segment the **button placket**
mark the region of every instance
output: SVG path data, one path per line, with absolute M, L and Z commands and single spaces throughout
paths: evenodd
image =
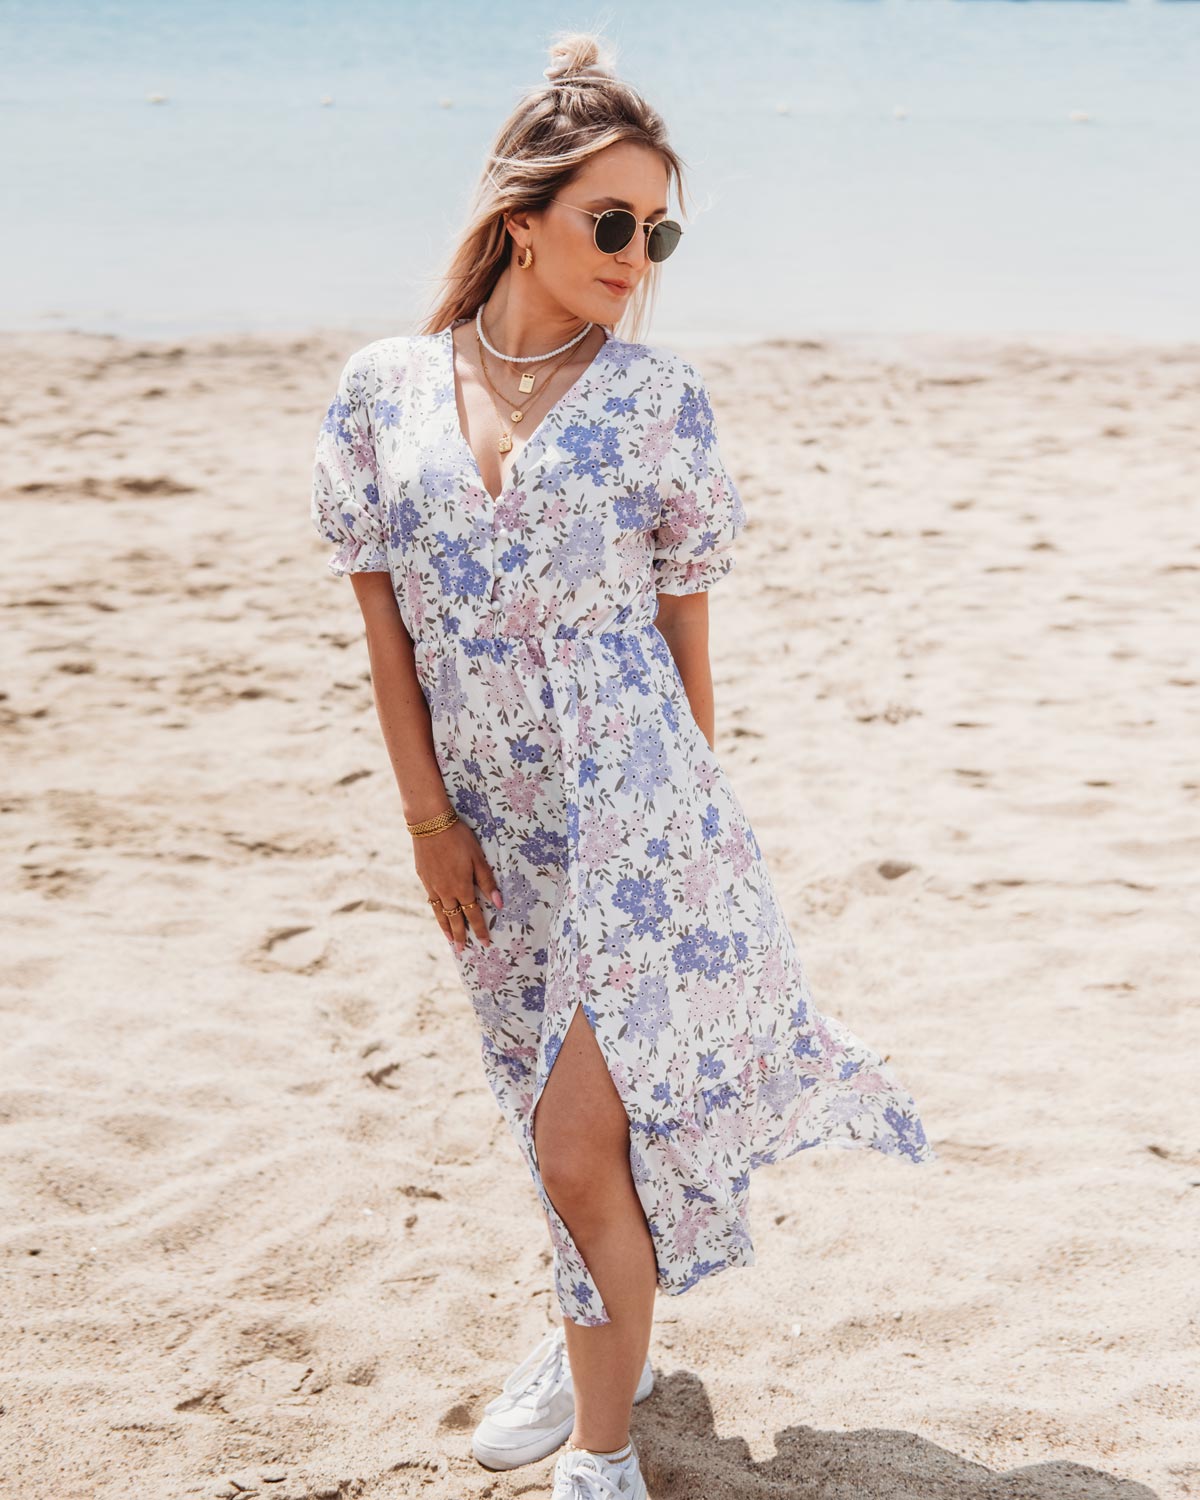
M 509 493 L 509 487 L 505 486 L 498 500 L 489 495 L 491 518 L 491 569 L 492 577 L 491 600 L 498 601 L 503 593 L 503 568 L 500 560 L 503 553 L 511 544 L 513 528 L 502 519 L 502 510 Z
M 500 545 L 499 540 L 502 534 L 498 513 L 499 502 L 491 496 L 489 491 L 490 534 L 489 539 L 489 569 L 492 581 L 490 592 L 490 600 L 493 606 L 493 617 L 500 614 L 499 603 L 502 593 L 499 558 Z

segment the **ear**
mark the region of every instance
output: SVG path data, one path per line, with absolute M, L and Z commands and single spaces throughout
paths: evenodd
M 524 242 L 528 243 L 535 217 L 528 209 L 504 215 L 504 226 L 516 243 L 517 235 L 513 234 L 514 227 L 517 230 Z

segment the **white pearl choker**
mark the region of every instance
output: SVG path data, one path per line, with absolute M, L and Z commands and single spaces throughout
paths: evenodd
M 595 325 L 590 320 L 581 332 L 569 341 L 558 348 L 531 356 L 512 356 L 501 353 L 489 342 L 483 330 L 482 319 L 482 303 L 476 313 L 476 328 L 483 346 L 498 359 L 507 363 L 534 363 L 546 360 L 554 356 L 565 352 L 581 342 Z

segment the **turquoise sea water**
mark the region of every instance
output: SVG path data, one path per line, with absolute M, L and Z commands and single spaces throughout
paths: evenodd
M 425 287 L 441 266 L 494 130 L 525 87 L 540 82 L 548 38 L 561 26 L 603 30 L 619 47 L 618 66 L 662 111 L 689 167 L 696 212 L 667 274 L 652 337 L 735 339 L 859 331 L 1083 332 L 1169 339 L 1200 337 L 1200 4 L 1181 0 L 799 0 L 793 4 L 611 3 L 598 10 L 528 0 L 519 7 L 417 0 L 54 0 L 37 5 L 0 0 L 0 200 L 5 207 L 0 325 L 176 336 L 190 331 L 356 325 L 404 331 L 425 306 Z

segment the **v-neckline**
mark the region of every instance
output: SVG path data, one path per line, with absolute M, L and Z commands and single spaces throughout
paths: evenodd
M 478 459 L 462 427 L 458 401 L 458 382 L 455 366 L 455 349 L 453 333 L 457 323 L 452 323 L 443 333 L 443 348 L 447 364 L 451 392 L 454 429 L 462 446 L 469 458 L 479 484 L 493 504 L 499 504 L 506 492 L 513 487 L 527 452 L 542 436 L 549 422 L 561 408 L 577 396 L 594 375 L 609 344 L 614 337 L 606 325 L 600 324 L 605 333 L 605 340 L 591 360 L 575 381 L 548 409 L 529 436 L 520 446 L 507 477 L 503 480 L 500 495 L 492 495 L 483 477 Z

